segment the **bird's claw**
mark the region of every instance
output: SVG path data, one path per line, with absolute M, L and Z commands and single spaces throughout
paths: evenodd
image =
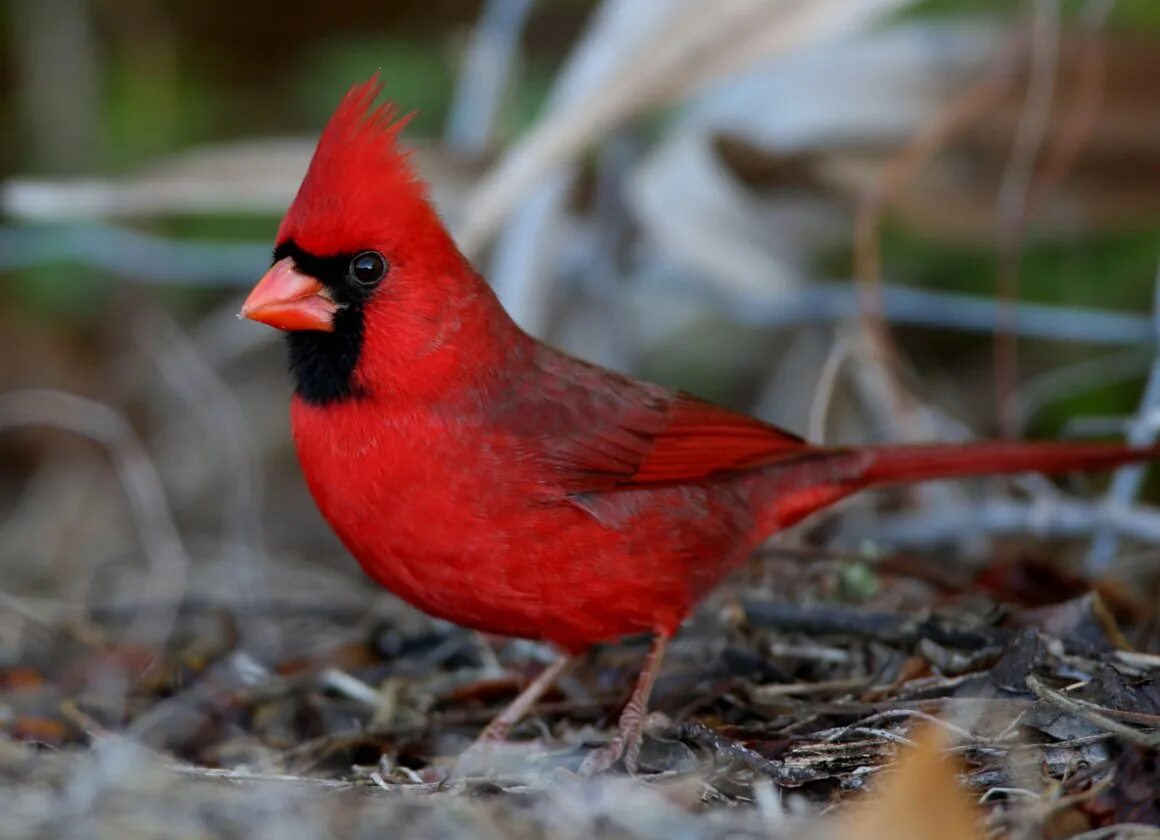
M 637 775 L 642 741 L 642 723 L 641 716 L 626 709 L 620 720 L 618 730 L 611 741 L 604 746 L 589 753 L 582 762 L 577 773 L 583 777 L 593 777 L 609 770 L 623 757 L 626 771 L 631 775 Z
M 608 744 L 589 753 L 582 762 L 577 772 L 581 777 L 590 778 L 610 770 L 623 755 L 623 745 L 618 735 Z

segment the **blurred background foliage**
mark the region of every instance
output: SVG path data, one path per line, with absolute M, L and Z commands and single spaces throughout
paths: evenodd
M 187 151 L 218 144 L 289 137 L 309 143 L 347 87 L 379 70 L 400 110 L 417 112 L 406 136 L 435 159 L 423 158 L 424 174 L 466 189 L 544 117 L 552 88 L 598 5 L 588 0 L 532 3 L 486 148 L 458 156 L 444 144 L 461 68 L 485 4 L 476 0 L 355 0 L 323 6 L 315 2 L 213 4 L 191 0 L 8 0 L 0 17 L 0 169 L 7 178 L 129 180 Z M 141 260 L 123 269 L 114 257 L 77 259 L 76 241 L 102 237 L 100 228 L 77 232 L 77 219 L 25 218 L 8 203 L 7 235 L 36 258 L 0 256 L 0 325 L 13 342 L 0 369 L 0 387 L 53 385 L 117 400 L 118 359 L 133 351 L 134 313 L 157 306 L 188 327 L 233 305 L 245 276 L 217 282 L 158 282 Z M 627 303 L 573 266 L 559 284 L 563 304 L 532 329 L 580 353 L 718 398 L 802 430 L 805 412 L 785 407 L 809 403 L 825 348 L 813 351 L 796 384 L 771 386 L 771 368 L 797 345 L 778 327 L 731 316 L 728 307 L 704 307 L 699 317 L 668 300 L 664 285 Z M 1107 146 L 1081 152 L 1061 223 L 1040 228 L 1032 220 L 1018 262 L 1019 300 L 1145 314 L 1151 311 L 1157 267 L 1157 155 L 1123 158 L 1113 136 Z M 969 135 L 950 167 L 953 175 L 983 178 L 982 197 L 957 208 L 953 189 L 925 198 L 946 209 L 946 224 L 927 204 L 887 215 L 882 234 L 882 275 L 891 286 L 995 298 L 999 256 L 991 180 L 1009 152 L 1014 115 Z M 846 280 L 856 273 L 852 245 L 856 185 L 869 183 L 864 173 L 833 181 L 824 140 L 817 148 L 779 158 L 765 148 L 721 155 L 733 176 L 761 197 L 822 192 L 843 211 L 836 228 L 799 248 L 809 259 L 799 273 L 809 278 Z M 911 326 L 898 329 L 909 384 L 983 436 L 997 432 L 990 334 Z M 690 100 L 696 108 L 726 98 L 711 84 L 642 110 L 597 151 L 586 151 L 570 200 L 587 224 L 581 241 L 607 247 L 591 274 L 639 275 L 641 262 L 617 257 L 617 233 L 599 230 L 600 177 L 617 153 L 636 161 L 684 125 Z M 255 278 L 278 222 L 277 202 L 266 209 L 129 214 L 114 225 L 168 241 L 251 247 L 230 258 L 234 272 L 252 252 Z M 1153 0 L 1122 0 L 1106 4 L 1098 31 L 1114 66 L 1104 97 L 1156 97 L 1147 70 L 1160 68 L 1160 5 Z M 1021 434 L 1055 436 L 1074 415 L 1124 415 L 1136 410 L 1147 359 L 1127 371 L 1050 400 L 1030 416 Z M 1037 4 L 1002 0 L 921 0 L 888 16 L 876 29 L 931 22 L 966 31 L 980 24 L 995 26 L 995 43 L 1027 24 Z M 1018 373 L 1024 380 L 1104 351 L 1080 342 L 1022 341 Z M 1078 31 L 1100 3 L 1060 0 L 1064 32 Z M 896 153 L 921 121 L 891 137 L 870 137 L 867 148 L 884 160 Z M 1072 204 L 1087 196 L 1103 201 L 1103 222 L 1089 225 Z M 667 324 L 646 339 L 607 336 L 607 321 L 632 337 L 654 316 Z M 1143 212 L 1113 206 L 1138 181 Z M 267 377 L 281 364 L 276 343 L 263 336 Z M 817 82 L 831 102 L 842 103 L 823 73 Z M 1022 85 L 1017 85 L 1008 112 L 1017 115 Z M 776 114 L 783 103 L 769 99 L 760 106 Z M 897 91 L 904 111 L 913 92 Z M 960 88 L 975 78 L 960 71 Z M 1101 193 L 1105 175 L 1115 188 Z
M 470 0 L 374 2 L 354 0 L 321 14 L 317 4 L 300 0 L 281 3 L 275 16 L 263 4 L 233 3 L 225 20 L 216 6 L 189 0 L 95 0 L 91 2 L 9 0 L 0 47 L 0 113 L 5 127 L 0 159 L 4 171 L 23 174 L 112 173 L 131 170 L 154 158 L 202 143 L 246 137 L 317 131 L 349 84 L 380 69 L 390 97 L 416 113 L 410 134 L 437 137 L 445 126 L 457 63 L 482 3 Z M 1153 219 L 1140 219 L 1140 230 L 1032 246 L 1023 268 L 1021 288 L 1027 299 L 1125 307 L 1143 307 L 1150 292 L 1155 259 Z M 518 136 L 535 119 L 563 55 L 594 6 L 585 0 L 556 0 L 535 10 L 521 46 L 520 65 L 500 123 L 499 144 Z M 891 278 L 952 290 L 988 292 L 992 279 L 987 250 L 945 247 L 895 229 L 886 244 Z M 38 15 L 87 17 L 87 55 L 64 54 L 46 64 L 44 88 L 33 89 L 18 57 L 25 50 L 51 54 L 54 44 L 35 44 Z M 197 216 L 159 220 L 157 230 L 178 235 L 242 239 L 271 234 L 271 218 Z M 901 14 L 908 18 L 1010 17 L 1020 4 L 996 0 L 924 0 Z M 1160 34 L 1160 6 L 1152 0 L 1119 0 L 1110 13 L 1108 30 Z M 71 99 L 91 93 L 89 106 L 60 119 L 68 137 L 45 136 L 45 104 L 37 95 L 53 91 Z M 38 295 L 28 281 L 29 302 L 69 307 L 70 290 L 63 287 Z M 1084 3 L 1072 0 L 1062 4 L 1066 15 L 1073 18 Z M 1101 274 L 1115 283 L 1092 283 Z M 94 285 L 73 274 L 81 286 Z
M 50 175 L 130 172 L 153 159 L 203 143 L 241 138 L 317 131 L 346 87 L 380 69 L 391 97 L 416 114 L 410 136 L 438 137 L 445 127 L 458 62 L 482 4 L 468 0 L 375 2 L 354 0 L 323 11 L 313 2 L 287 0 L 273 15 L 265 4 L 232 3 L 225 18 L 220 7 L 191 0 L 92 0 L 8 0 L 0 46 L 0 117 L 4 126 L 0 165 L 8 173 Z M 1140 219 L 1139 229 L 1087 235 L 1030 245 L 1021 269 L 1021 295 L 1029 300 L 1140 309 L 1148 305 L 1155 266 L 1155 220 Z M 521 43 L 518 68 L 499 122 L 498 145 L 518 136 L 535 120 L 568 45 L 575 40 L 594 4 L 585 0 L 555 0 L 535 8 Z M 962 248 L 935 241 L 893 226 L 885 242 L 887 274 L 892 280 L 954 291 L 989 293 L 993 288 L 993 259 L 990 247 Z M 3 279 L 19 305 L 47 317 L 74 317 L 91 311 L 111 279 L 53 268 L 6 273 Z M 169 235 L 223 239 L 269 238 L 276 220 L 269 216 L 201 215 L 148 220 L 150 230 Z M 899 14 L 910 19 L 1012 18 L 1022 4 L 995 0 L 925 0 Z M 1160 35 L 1160 5 L 1151 0 L 1119 0 L 1111 10 L 1107 28 L 1112 32 Z M 41 44 L 38 25 L 46 16 L 78 18 L 72 25 L 55 25 Z M 50 93 L 85 105 L 60 115 L 43 98 Z M 836 249 L 825 265 L 836 271 L 849 270 L 848 249 Z M 1073 20 L 1085 4 L 1072 0 L 1062 3 L 1065 16 Z

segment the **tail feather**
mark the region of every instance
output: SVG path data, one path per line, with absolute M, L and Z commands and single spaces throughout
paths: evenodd
M 866 450 L 869 456 L 862 474 L 854 478 L 862 487 L 874 484 L 984 475 L 1035 472 L 1055 474 L 1077 471 L 1097 471 L 1145 460 L 1160 458 L 1160 447 L 1136 448 L 1108 443 L 1020 443 L 981 442 L 961 444 L 925 444 L 873 447 Z
M 975 442 L 962 444 L 921 444 L 856 448 L 818 448 L 799 460 L 769 469 L 770 504 L 764 529 L 767 534 L 784 528 L 820 510 L 857 491 L 871 486 L 963 477 L 1034 472 L 1057 474 L 1078 471 L 1100 471 L 1136 462 L 1160 458 L 1160 446 L 1137 448 L 1108 443 L 1028 443 Z

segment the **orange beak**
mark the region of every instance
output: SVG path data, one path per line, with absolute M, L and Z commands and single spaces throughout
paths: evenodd
M 299 272 L 291 258 L 287 257 L 275 263 L 252 290 L 242 307 L 240 316 L 284 330 L 306 330 L 334 332 L 333 317 L 339 308 L 323 285 L 314 278 Z

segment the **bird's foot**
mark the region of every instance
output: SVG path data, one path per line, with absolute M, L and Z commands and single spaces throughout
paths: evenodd
M 506 742 L 513 728 L 522 720 L 569 663 L 568 657 L 562 657 L 545 668 L 537 678 L 531 683 L 498 715 L 490 721 L 470 747 L 461 754 L 455 764 L 451 775 L 461 777 L 469 771 L 492 768 L 501 746 Z
M 588 754 L 580 765 L 578 774 L 584 777 L 591 777 L 610 770 L 623 757 L 626 771 L 631 775 L 636 775 L 638 767 L 643 735 L 643 714 L 630 703 L 621 716 L 616 734 L 608 744 Z
M 636 775 L 642 743 L 643 728 L 647 712 L 647 706 L 652 687 L 660 667 L 668 636 L 658 633 L 654 637 L 636 685 L 619 719 L 617 733 L 607 745 L 586 756 L 578 771 L 581 776 L 590 777 L 609 770 L 623 757 L 625 768 L 629 774 Z
M 604 746 L 589 753 L 582 762 L 577 772 L 581 777 L 590 778 L 610 770 L 622 757 L 624 750 L 624 745 L 618 734 L 613 740 Z

